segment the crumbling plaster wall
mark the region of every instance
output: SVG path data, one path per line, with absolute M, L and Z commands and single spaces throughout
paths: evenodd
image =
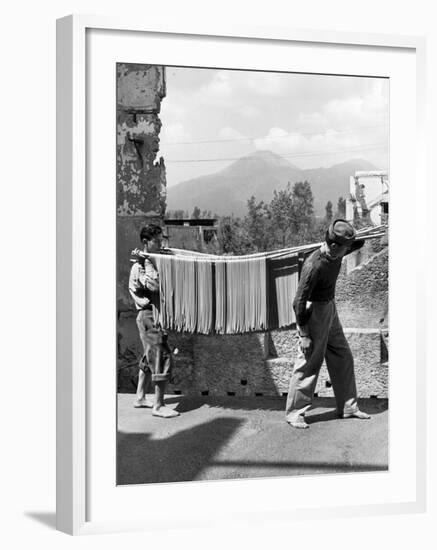
M 117 294 L 119 311 L 132 310 L 132 303 L 128 295 L 129 259 L 130 251 L 136 246 L 141 247 L 139 232 L 144 223 L 156 222 L 160 223 L 164 217 L 166 198 L 166 176 L 164 159 L 157 159 L 161 126 L 159 115 L 162 101 L 166 94 L 165 67 L 152 65 L 117 63 Z
M 165 212 L 166 183 L 165 166 L 162 157 L 156 162 L 156 156 L 159 149 L 159 136 L 161 125 L 159 115 L 161 102 L 166 92 L 164 67 L 118 63 L 117 68 L 117 214 L 122 216 L 137 215 L 162 218 Z

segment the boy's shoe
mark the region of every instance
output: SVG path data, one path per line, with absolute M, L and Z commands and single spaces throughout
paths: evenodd
M 296 420 L 291 421 L 287 420 L 288 424 L 293 427 L 299 429 L 305 429 L 309 428 L 309 426 L 305 420 L 304 416 L 303 415 L 299 415 L 296 419 Z
M 133 404 L 134 408 L 153 408 L 153 402 L 145 398 L 141 398 L 143 399 L 136 399 Z
M 370 415 L 360 410 L 356 410 L 358 411 L 347 413 L 343 413 L 338 416 L 341 416 L 339 417 L 344 419 L 351 418 L 366 419 L 370 419 L 371 417 Z

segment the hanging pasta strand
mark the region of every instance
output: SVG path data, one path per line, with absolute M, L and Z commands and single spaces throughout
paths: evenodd
M 220 334 L 226 333 L 227 302 L 226 295 L 226 281 L 227 273 L 226 268 L 227 264 L 224 260 L 218 259 L 215 263 L 215 304 L 216 308 L 215 315 L 215 331 Z
M 209 334 L 213 329 L 212 325 L 213 311 L 212 288 L 212 263 L 210 260 L 196 259 L 197 271 L 197 332 L 203 334 Z
M 263 330 L 290 325 L 294 321 L 292 303 L 297 287 L 297 263 L 290 264 L 290 258 L 269 260 L 265 255 L 246 259 L 215 259 L 199 257 L 157 255 L 156 261 L 160 276 L 160 311 L 159 320 L 162 326 L 167 329 L 194 333 L 209 334 L 215 331 L 220 334 L 232 334 Z M 276 322 L 269 323 L 268 314 L 268 261 L 275 265 L 272 271 L 275 288 L 275 303 L 278 313 Z M 213 297 L 213 285 L 215 290 Z

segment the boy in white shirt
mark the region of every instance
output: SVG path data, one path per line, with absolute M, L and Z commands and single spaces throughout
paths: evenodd
M 153 261 L 147 254 L 161 252 L 162 246 L 162 228 L 154 223 L 141 228 L 140 237 L 144 249 L 134 256 L 135 261 L 131 269 L 129 280 L 129 292 L 134 301 L 138 314 L 136 320 L 144 352 L 141 360 L 134 408 L 152 408 L 152 414 L 159 417 L 168 418 L 179 416 L 178 412 L 171 408 L 165 406 L 164 401 L 165 387 L 170 378 L 171 366 L 171 352 L 167 342 L 167 335 L 161 328 L 156 326 L 154 321 L 159 310 L 159 274 Z M 146 393 L 151 380 L 155 387 L 155 397 L 153 403 L 146 399 Z

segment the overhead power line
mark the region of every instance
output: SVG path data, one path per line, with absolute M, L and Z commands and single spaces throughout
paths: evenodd
M 232 138 L 213 139 L 194 141 L 186 141 L 182 142 L 161 140 L 164 145 L 193 145 L 197 144 L 220 143 L 235 142 L 252 141 L 269 138 L 269 136 L 262 135 L 264 136 Z M 373 125 L 371 126 L 362 126 L 350 128 L 342 130 L 333 130 L 337 133 L 350 133 L 359 130 L 365 129 L 388 128 L 388 125 Z M 274 137 L 273 139 L 286 139 L 293 135 L 308 136 L 322 134 L 324 131 L 319 131 L 315 132 L 290 132 L 284 135 Z
M 302 157 L 320 156 L 328 154 L 334 154 L 352 152 L 359 152 L 369 150 L 388 149 L 388 144 L 378 144 L 370 145 L 371 144 L 360 147 L 339 150 L 332 150 L 296 153 L 288 155 L 279 155 L 283 159 Z M 212 162 L 235 161 L 239 160 L 246 161 L 250 161 L 257 160 L 257 157 L 249 156 L 244 157 L 235 157 L 217 158 L 195 159 L 166 159 L 165 164 L 174 163 L 195 163 Z

